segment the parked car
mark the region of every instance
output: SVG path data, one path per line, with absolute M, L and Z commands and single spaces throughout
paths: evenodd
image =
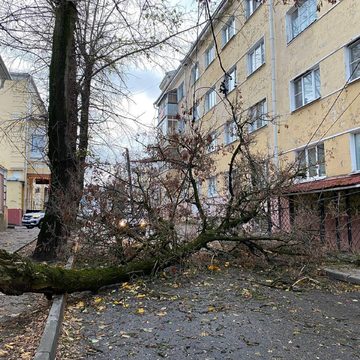
M 36 227 L 38 227 L 40 228 L 44 217 L 46 212 L 40 211 L 33 212 L 27 212 L 27 213 L 23 215 L 22 221 L 22 225 L 27 227 L 29 229 Z

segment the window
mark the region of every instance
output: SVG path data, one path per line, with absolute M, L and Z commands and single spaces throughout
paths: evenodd
M 252 132 L 266 125 L 267 123 L 267 110 L 266 101 L 265 99 L 252 106 L 249 110 L 249 115 L 250 121 L 249 132 Z
M 205 56 L 205 67 L 207 67 L 211 64 L 215 57 L 215 46 L 213 42 L 207 50 L 206 49 Z
M 222 31 L 222 44 L 224 47 L 235 34 L 235 19 L 233 16 L 226 24 L 223 28 Z
M 198 194 L 199 198 L 202 194 L 202 182 L 201 180 L 197 180 L 196 183 L 196 187 Z
M 226 94 L 230 93 L 231 91 L 235 89 L 236 85 L 236 67 L 233 67 L 225 76 L 225 88 Z
M 178 122 L 177 120 L 173 120 L 169 119 L 168 121 L 167 128 L 167 135 L 173 135 L 177 133 L 178 133 Z
M 297 158 L 299 162 L 299 168 L 301 175 L 301 177 L 306 178 L 322 177 L 326 175 L 325 168 L 325 155 L 324 144 L 320 144 L 315 146 L 307 148 L 297 152 Z
M 199 67 L 197 62 L 192 68 L 191 71 L 191 83 L 193 84 L 198 80 L 199 76 Z
M 294 38 L 304 30 L 312 23 L 317 19 L 317 0 L 302 0 L 289 12 L 287 17 L 288 23 L 288 42 Z
M 37 133 L 33 133 L 31 137 L 31 157 L 34 158 L 42 158 L 45 152 L 46 142 L 46 136 L 45 134 Z
M 177 89 L 177 101 L 180 101 L 184 96 L 184 82 L 182 82 Z
M 253 73 L 256 70 L 263 64 L 265 63 L 265 62 L 264 39 L 262 39 L 249 51 L 248 56 L 248 71 L 249 75 Z
M 216 177 L 217 176 L 213 176 L 213 177 L 208 178 L 207 183 L 208 181 L 208 197 L 215 197 L 217 194 Z
M 349 78 L 352 80 L 356 79 L 360 77 L 360 39 L 348 46 L 349 56 Z
M 320 71 L 318 67 L 309 71 L 295 79 L 292 83 L 293 87 L 293 104 L 292 109 L 294 110 L 309 103 L 314 100 L 320 98 L 321 94 L 320 93 Z
M 210 153 L 216 150 L 217 148 L 217 136 L 216 132 L 213 132 L 209 134 L 207 150 L 208 153 Z
M 224 141 L 226 145 L 230 144 L 235 141 L 237 140 L 237 132 L 236 125 L 234 121 L 232 121 L 225 124 L 225 126 Z
M 263 0 L 246 0 L 246 16 L 247 18 L 251 16 L 254 11 L 261 5 L 262 1 Z
M 352 140 L 353 140 L 352 150 L 353 168 L 354 171 L 359 171 L 360 169 L 360 133 L 359 133 L 351 135 L 353 136 Z
M 205 96 L 205 112 L 209 111 L 209 110 L 215 106 L 216 102 L 216 93 L 214 89 L 212 89 L 208 91 Z
M 194 121 L 198 121 L 200 118 L 200 108 L 198 103 L 196 103 L 193 107 L 193 115 L 192 120 Z

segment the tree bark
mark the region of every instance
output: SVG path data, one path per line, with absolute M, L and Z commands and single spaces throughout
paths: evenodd
M 136 275 L 140 276 L 144 275 L 148 275 L 156 271 L 177 263 L 185 257 L 203 248 L 209 243 L 216 240 L 225 241 L 234 241 L 243 243 L 247 246 L 259 246 L 254 242 L 257 240 L 270 240 L 273 238 L 267 237 L 232 237 L 218 235 L 216 231 L 210 230 L 202 233 L 192 241 L 176 248 L 165 252 L 157 257 L 133 261 L 123 266 L 87 269 L 67 269 L 36 263 L 26 258 L 0 250 L 0 292 L 9 295 L 20 295 L 27 292 L 42 293 L 48 296 L 55 294 L 71 293 L 82 291 L 95 291 L 104 286 L 115 284 L 127 281 Z
M 45 216 L 33 257 L 40 260 L 55 259 L 64 244 L 65 246 L 70 227 L 76 216 L 76 204 L 73 200 L 78 194 L 78 166 L 76 156 L 77 118 L 76 67 L 74 36 L 76 17 L 76 7 L 73 1 L 61 0 L 56 9 L 49 83 L 49 116 L 48 129 L 49 147 L 48 152 L 51 174 L 50 194 Z

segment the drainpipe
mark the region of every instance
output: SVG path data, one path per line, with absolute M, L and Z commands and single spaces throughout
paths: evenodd
M 273 0 L 268 0 L 269 16 L 269 30 L 270 42 L 271 64 L 271 80 L 272 102 L 272 107 L 273 119 L 272 123 L 273 127 L 273 142 L 274 150 L 273 148 L 274 162 L 275 168 L 277 169 L 279 168 L 278 147 L 278 141 L 277 106 L 276 80 L 276 70 L 275 35 L 274 12 L 274 5 Z

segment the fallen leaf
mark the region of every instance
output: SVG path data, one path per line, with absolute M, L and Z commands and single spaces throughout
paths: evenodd
M 103 300 L 101 297 L 98 297 L 94 299 L 94 303 L 97 304 L 101 303 Z
M 220 271 L 220 267 L 216 265 L 208 265 L 208 270 L 213 271 Z
M 136 313 L 141 315 L 145 313 L 145 312 L 144 308 L 138 308 L 136 311 Z

